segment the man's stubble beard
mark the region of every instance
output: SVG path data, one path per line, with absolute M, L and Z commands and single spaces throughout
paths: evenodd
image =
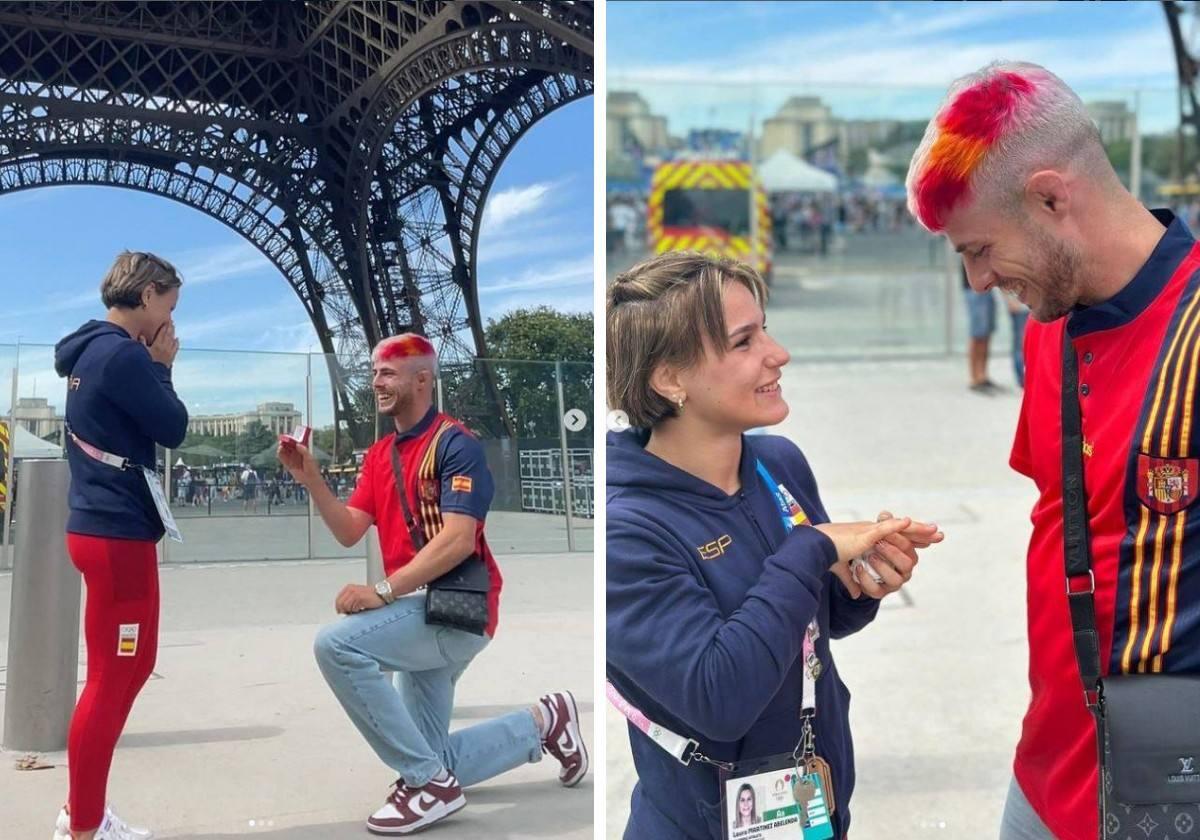
M 1031 310 L 1032 317 L 1039 322 L 1048 323 L 1066 315 L 1078 304 L 1082 285 L 1082 256 L 1072 244 L 1057 240 L 1039 229 L 1033 228 L 1034 250 L 1044 255 L 1041 269 L 1038 273 L 1042 279 L 1036 284 L 1042 298 Z
M 394 393 L 394 400 L 389 410 L 380 410 L 381 416 L 395 417 L 408 412 L 414 401 L 413 395 L 409 392 L 398 392 Z

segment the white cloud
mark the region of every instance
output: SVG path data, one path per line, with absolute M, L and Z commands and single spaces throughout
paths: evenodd
M 642 62 L 621 67 L 609 64 L 609 88 L 636 80 L 639 84 L 689 83 L 694 85 L 745 84 L 860 86 L 882 89 L 901 87 L 945 87 L 955 78 L 995 60 L 1025 60 L 1045 65 L 1074 86 L 1173 84 L 1175 67 L 1168 31 L 1160 16 L 1148 17 L 1146 25 L 1116 33 L 1099 33 L 1072 37 L 1070 49 L 1064 49 L 1065 35 L 1038 32 L 1037 16 L 1063 13 L 1061 3 L 988 3 L 984 4 L 938 4 L 937 13 L 912 13 L 913 6 L 899 5 L 865 22 L 818 32 L 805 31 L 798 25 L 793 34 L 776 32 L 721 59 L 719 67 L 705 61 L 668 63 Z M 1018 28 L 1035 35 L 1014 35 Z
M 261 351 L 291 353 L 322 353 L 321 347 L 313 324 L 307 318 L 301 322 L 286 324 L 279 324 L 268 327 L 258 338 L 254 348 Z
M 533 214 L 542 208 L 548 202 L 554 182 L 539 182 L 525 186 L 511 188 L 490 194 L 486 200 L 481 231 L 493 231 L 504 227 L 516 219 Z
M 193 250 L 168 258 L 183 274 L 186 288 L 241 276 L 269 272 L 278 277 L 278 271 L 255 247 L 245 242 L 231 245 Z M 33 317 L 89 309 L 100 311 L 102 307 L 98 280 L 90 290 L 71 294 L 60 294 L 31 306 L 0 310 L 0 323 L 18 321 L 27 322 Z M 21 333 L 19 329 L 10 328 L 0 334 L 15 337 Z
M 546 256 L 565 252 L 576 253 L 593 247 L 593 236 L 569 236 L 564 238 L 550 221 L 534 222 L 522 230 L 521 236 L 501 238 L 481 236 L 477 264 L 479 273 L 483 272 L 486 266 L 516 258 L 527 262 L 530 258 Z
M 519 275 L 507 277 L 493 282 L 480 278 L 479 289 L 481 295 L 492 294 L 505 291 L 524 290 L 537 291 L 543 295 L 547 303 L 553 302 L 561 292 L 562 288 L 586 283 L 590 288 L 594 280 L 594 265 L 592 255 L 588 254 L 571 260 L 528 268 Z
M 185 252 L 173 257 L 164 256 L 177 266 L 184 279 L 185 287 L 204 284 L 251 274 L 260 274 L 267 272 L 279 276 L 278 270 L 256 247 L 245 241 L 240 241 L 229 245 L 203 248 Z
M 299 300 L 292 295 L 269 305 L 250 308 L 239 308 L 217 316 L 194 320 L 176 320 L 176 333 L 182 344 L 194 347 L 199 339 L 216 336 L 222 338 L 229 335 L 235 335 L 242 341 L 245 337 L 244 330 L 253 330 L 255 334 L 262 335 L 264 329 L 270 329 L 269 325 L 277 323 L 280 318 L 293 316 L 302 309 Z

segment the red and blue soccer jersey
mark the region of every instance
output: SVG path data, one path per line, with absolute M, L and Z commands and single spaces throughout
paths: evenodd
M 1061 398 L 1063 329 L 1067 330 L 1077 355 L 1084 450 L 1084 467 L 1102 672 L 1107 673 L 1200 672 L 1200 516 L 1189 515 L 1200 488 L 1200 437 L 1195 388 L 1200 375 L 1200 249 L 1186 227 L 1169 213 L 1154 212 L 1168 228 L 1147 262 L 1121 292 L 1106 302 L 1077 310 L 1051 324 L 1030 323 L 1026 338 L 1026 389 L 1010 463 L 1015 470 L 1033 479 L 1040 494 L 1032 512 L 1033 531 L 1027 558 L 1030 702 L 1013 766 L 1017 780 L 1036 812 L 1057 838 L 1091 840 L 1098 836 L 1097 763 L 1094 722 L 1086 706 L 1073 647 L 1065 579 L 1062 517 Z
M 442 513 L 464 514 L 476 519 L 476 551 L 485 561 L 490 575 L 488 636 L 494 636 L 497 623 L 502 577 L 484 536 L 484 523 L 494 492 L 493 482 L 482 447 L 474 436 L 455 420 L 432 409 L 413 429 L 401 434 L 391 434 L 377 442 L 367 451 L 358 483 L 347 504 L 371 515 L 378 529 L 385 573 L 390 575 L 411 561 L 417 552 L 406 524 L 395 483 L 390 451 L 392 446 L 398 446 L 401 468 L 410 508 L 427 542 L 442 530 Z

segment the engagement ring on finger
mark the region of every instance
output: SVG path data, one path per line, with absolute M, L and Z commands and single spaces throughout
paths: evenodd
M 867 555 L 862 555 L 851 560 L 851 566 L 857 568 L 860 574 L 866 573 L 876 584 L 883 584 L 883 577 L 866 561 Z

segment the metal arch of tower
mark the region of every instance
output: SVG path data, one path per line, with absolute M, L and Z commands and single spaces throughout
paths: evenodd
M 1178 86 L 1178 103 L 1180 123 L 1178 141 L 1177 166 L 1181 171 L 1177 173 L 1180 179 L 1196 173 L 1182 172 L 1183 150 L 1183 126 L 1190 126 L 1194 137 L 1200 138 L 1200 91 L 1196 90 L 1200 75 L 1200 64 L 1195 53 L 1197 45 L 1197 28 L 1200 18 L 1194 4 L 1178 2 L 1174 0 L 1161 0 L 1171 37 L 1176 63 Z M 1190 13 L 1192 28 L 1190 35 L 1184 32 L 1184 20 Z
M 572 76 L 534 71 L 505 73 L 503 80 L 476 77 L 470 92 L 458 88 L 453 107 L 437 108 L 434 103 L 448 100 L 439 90 L 415 103 L 398 121 L 396 131 L 382 151 L 368 206 L 368 228 L 376 233 L 368 257 L 389 300 L 401 300 L 420 286 L 423 318 L 434 322 L 444 349 L 452 347 L 459 358 L 470 356 L 468 342 L 484 347 L 476 273 L 478 245 L 485 201 L 502 163 L 519 140 L 538 120 L 557 108 L 591 94 L 591 87 Z M 506 107 L 498 108 L 491 89 L 500 85 L 517 94 Z M 415 326 L 432 333 L 423 320 Z
M 359 252 L 356 262 L 371 279 L 375 319 L 365 318 L 367 344 L 374 344 L 373 325 L 381 335 L 415 328 L 438 340 L 445 359 L 457 362 L 486 352 L 476 291 L 474 258 L 480 209 L 495 173 L 473 172 L 483 192 L 455 189 L 455 162 L 451 160 L 451 147 L 468 157 L 485 135 L 479 128 L 492 122 L 498 113 L 543 115 L 592 91 L 591 3 L 459 3 L 445 10 L 441 21 L 449 34 L 428 42 L 406 62 L 392 64 L 383 83 L 343 103 L 334 124 L 349 131 L 336 143 L 346 160 L 347 201 L 360 212 L 354 226 Z M 492 131 L 485 139 L 493 146 L 503 137 L 512 140 L 499 154 L 472 159 L 500 164 L 520 133 Z M 556 85 L 540 88 L 530 82 L 530 74 L 559 77 Z M 459 242 L 463 229 L 472 232 L 472 242 Z M 540 21 L 545 26 L 530 28 L 528 20 Z
M 493 3 L 383 0 L 259 3 L 225 0 L 186 0 L 174 3 L 0 3 L 0 193 L 42 185 L 80 183 L 132 187 L 184 202 L 222 221 L 254 243 L 282 272 L 307 308 L 326 353 L 373 345 L 381 331 L 417 325 L 436 336 L 457 336 L 446 324 L 433 324 L 421 308 L 438 300 L 445 278 L 414 269 L 437 248 L 417 237 L 422 250 L 405 250 L 399 286 L 391 283 L 385 254 L 404 244 L 404 237 L 372 236 L 371 223 L 386 231 L 389 223 L 367 205 L 384 197 L 377 168 L 406 113 L 439 94 L 449 102 L 488 78 L 495 114 L 529 107 L 528 72 L 560 77 L 565 95 L 554 107 L 591 90 L 592 3 L 497 0 Z M 473 260 L 482 199 L 517 132 L 492 131 L 468 181 L 449 179 L 435 187 L 442 209 L 442 227 L 459 239 L 450 277 L 477 323 Z M 429 306 L 435 319 L 450 311 L 439 303 Z M 408 187 L 389 183 L 386 193 L 400 195 Z M 471 329 L 479 353 L 482 332 Z

